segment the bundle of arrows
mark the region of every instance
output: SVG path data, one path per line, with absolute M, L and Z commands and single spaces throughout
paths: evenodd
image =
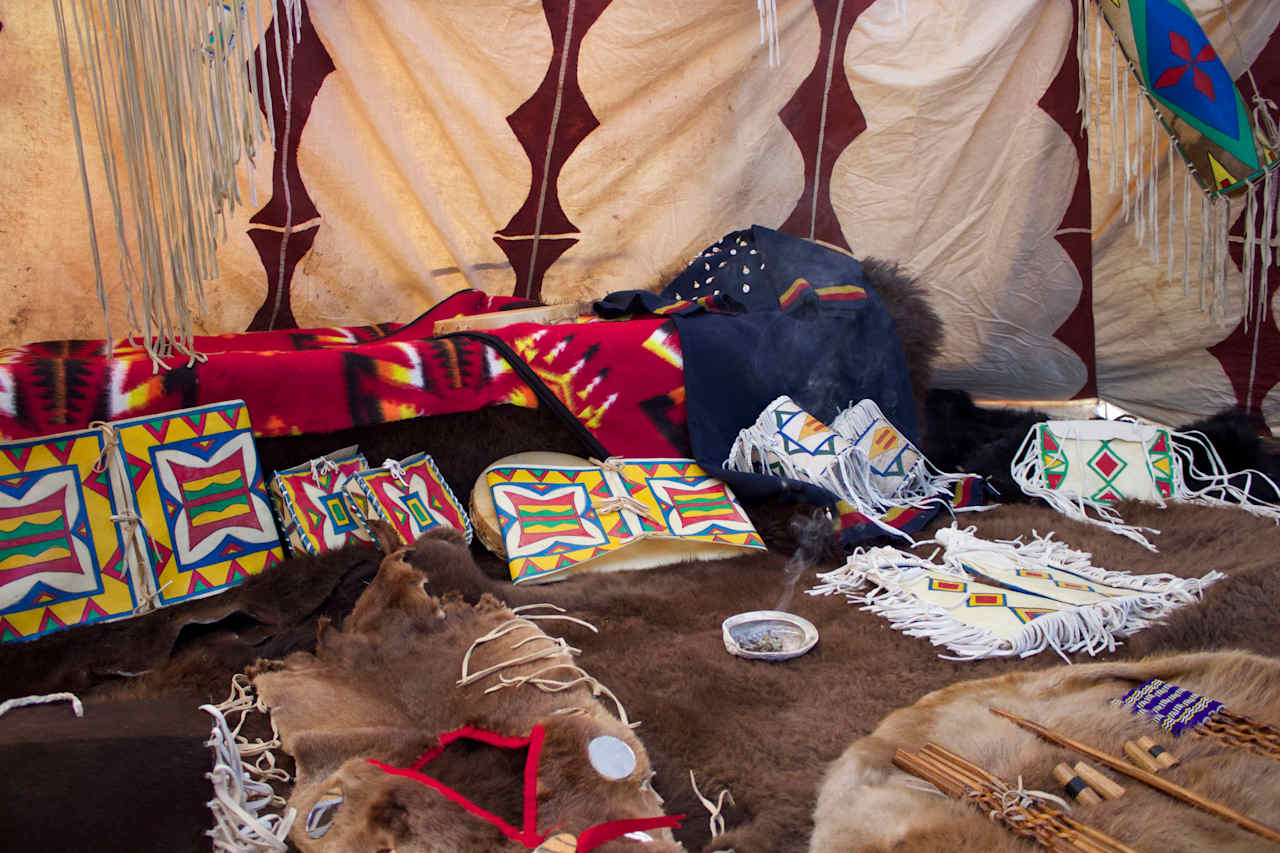
M 1095 829 L 1072 818 L 1050 803 L 1048 795 L 1012 786 L 992 773 L 937 744 L 928 743 L 915 754 L 898 749 L 893 760 L 897 767 L 928 782 L 950 797 L 969 802 L 1018 835 L 1031 839 L 1049 850 L 1065 853 L 1136 853 L 1131 848 Z

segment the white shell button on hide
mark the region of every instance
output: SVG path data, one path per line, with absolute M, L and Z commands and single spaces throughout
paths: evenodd
M 607 735 L 602 735 L 591 740 L 588 746 L 588 753 L 592 766 L 605 778 L 616 780 L 626 778 L 635 770 L 636 758 L 632 749 L 621 739 Z

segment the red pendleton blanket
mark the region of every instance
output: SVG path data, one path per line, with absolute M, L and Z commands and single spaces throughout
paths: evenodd
M 188 365 L 186 356 L 167 360 L 172 369 L 156 372 L 146 352 L 127 341 L 54 341 L 0 349 L 0 440 L 27 438 L 84 428 L 95 421 L 108 421 L 234 399 L 246 401 L 257 436 L 318 433 L 426 415 L 454 413 L 503 403 L 526 407 L 563 406 L 609 454 L 635 456 L 676 455 L 685 420 L 683 365 L 679 340 L 669 319 L 656 317 L 611 322 L 585 316 L 577 322 L 549 326 L 523 323 L 484 333 L 432 337 L 436 321 L 530 305 L 526 301 L 465 290 L 451 296 L 411 323 L 247 333 L 196 338 L 196 349 L 208 358 Z

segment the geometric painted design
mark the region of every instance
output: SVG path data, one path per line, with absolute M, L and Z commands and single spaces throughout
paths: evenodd
M 975 593 L 970 595 L 966 601 L 966 606 L 971 607 L 1004 607 L 1006 603 L 1006 596 L 1001 593 Z
M 0 642 L 22 641 L 83 623 L 129 616 L 138 602 L 123 558 L 124 550 L 120 532 L 110 518 L 117 512 L 106 471 L 92 470 L 103 449 L 102 435 L 94 430 L 0 445 Z
M 1129 464 L 1110 447 L 1110 440 L 1101 440 L 1099 448 L 1087 463 L 1088 467 L 1101 478 L 1102 484 L 1091 496 L 1092 500 L 1103 503 L 1114 504 L 1124 499 L 1124 495 L 1115 487 L 1115 481 Z
M 513 581 L 519 582 L 550 577 L 637 542 L 660 538 L 760 549 L 766 547 L 727 485 L 711 478 L 690 459 L 618 459 L 607 468 L 592 466 L 538 467 L 504 466 L 492 468 L 486 474 Z
M 155 446 L 150 449 L 157 487 L 170 535 L 175 559 L 184 567 L 201 567 L 255 550 L 278 547 L 278 539 L 262 482 L 251 431 L 224 432 L 212 439 L 201 436 Z
M 574 150 L 599 124 L 578 82 L 579 51 L 585 35 L 612 0 L 579 0 L 569 3 L 542 0 L 553 50 L 544 76 L 533 95 L 506 117 L 513 133 L 530 161 L 531 177 L 527 198 L 505 227 L 494 235 L 494 240 L 510 260 L 515 276 L 514 296 L 536 299 L 540 297 L 545 270 L 579 240 L 566 236 L 578 232 L 561 205 L 558 192 L 560 172 Z
M 646 478 L 646 483 L 656 496 L 669 531 L 677 537 L 713 533 L 739 533 L 752 531 L 752 526 L 744 511 L 722 483 L 710 481 L 705 476 L 684 478 Z
M 153 416 L 145 416 L 113 424 L 120 444 L 118 463 L 132 493 L 125 497 L 141 520 L 139 532 L 145 545 L 146 583 L 156 591 L 158 606 L 214 594 L 284 560 L 254 443 L 247 407 L 238 400 Z
M 1055 578 L 1052 583 L 1059 588 L 1087 592 L 1096 592 L 1095 588 L 1090 585 L 1078 582 L 1070 581 L 1065 581 Z
M 1157 489 L 1161 497 L 1165 499 L 1171 499 L 1174 492 L 1175 461 L 1173 455 L 1172 439 L 1167 431 L 1159 429 L 1156 439 L 1147 449 L 1147 460 Z
M 821 35 L 811 71 L 777 115 L 798 146 L 803 165 L 804 185 L 793 209 L 779 229 L 787 233 L 832 244 L 848 251 L 850 247 L 842 231 L 831 197 L 831 183 L 836 161 L 850 144 L 868 125 L 843 70 L 847 44 L 857 17 L 872 4 L 872 0 L 844 0 L 838 3 L 813 3 Z
M 515 548 L 507 553 L 519 558 L 567 552 L 581 548 L 605 545 L 610 541 L 599 517 L 594 510 L 585 484 L 502 484 L 494 486 L 492 491 L 505 541 Z
M 326 520 L 334 531 L 338 533 L 345 533 L 357 528 L 357 524 L 347 507 L 347 498 L 345 493 L 332 493 L 323 495 L 322 502 L 326 515 Z
M 398 496 L 399 503 L 409 514 L 418 526 L 424 529 L 438 526 L 438 522 L 434 519 L 428 510 L 422 496 L 416 493 L 408 493 Z
M 1047 424 L 1041 424 L 1038 428 L 1040 446 L 1041 462 L 1045 475 L 1047 487 L 1052 490 L 1057 490 L 1066 479 L 1069 469 L 1069 463 L 1066 455 L 1057 439 L 1050 431 Z
M 347 491 L 350 477 L 368 466 L 365 457 L 353 447 L 341 450 L 276 473 L 271 480 L 270 491 L 283 526 L 287 543 L 294 554 L 305 553 L 314 555 L 341 548 L 350 542 L 371 540 L 360 521 L 361 515 L 353 495 Z
M 1242 127 L 1238 121 L 1234 82 L 1191 12 L 1182 3 L 1166 0 L 1146 0 L 1142 13 L 1145 18 L 1144 40 L 1147 79 L 1152 80 L 1153 94 L 1181 116 L 1195 119 L 1238 142 L 1242 132 L 1250 129 L 1247 123 Z
M 1019 577 L 1034 578 L 1039 579 L 1052 580 L 1053 576 L 1048 572 L 1040 570 L 1028 569 L 1022 569 L 1020 568 L 1015 570 L 1015 574 Z
M 930 577 L 928 581 L 928 589 L 932 591 L 962 593 L 967 590 L 967 583 L 960 581 L 953 581 Z
M 777 437 L 770 436 L 770 446 L 765 458 L 774 455 L 785 455 L 789 463 L 812 477 L 818 478 L 831 466 L 833 459 L 850 447 L 850 442 L 805 411 L 788 398 L 782 398 L 783 402 L 769 409 Z
M 194 549 L 212 536 L 229 527 L 246 526 L 262 532 L 262 524 L 255 514 L 247 482 L 242 451 L 238 451 L 217 464 L 208 466 L 190 466 L 173 462 L 170 469 L 177 484 L 189 527 L 189 546 Z
M 354 472 L 347 481 L 348 492 L 355 499 L 363 499 L 365 518 L 378 518 L 392 525 L 404 543 L 412 543 L 426 531 L 442 526 L 450 526 L 463 533 L 467 542 L 471 541 L 472 529 L 468 515 L 451 490 L 431 457 L 426 452 L 419 452 L 393 465 Z
M 1006 602 L 1010 609 L 1029 608 L 1038 616 L 1056 610 L 1060 606 L 1089 606 L 1109 598 L 1118 598 L 1134 595 L 1133 591 L 1110 586 L 1094 581 L 1060 566 L 1037 559 L 1033 561 L 1034 568 L 1021 565 L 1022 559 L 1000 550 L 986 550 L 978 540 L 968 546 L 948 545 L 960 553 L 949 551 L 948 558 L 959 561 L 966 574 L 981 581 L 1017 594 L 1019 600 Z M 1024 623 L 1029 613 L 1017 614 Z
M 1167 433 L 1152 426 L 1100 421 L 1085 425 L 1051 421 L 1037 425 L 1039 441 L 1038 454 L 1043 467 L 1043 485 L 1072 499 L 1109 506 L 1128 499 L 1157 502 L 1169 499 L 1175 493 L 1177 460 Z
M 54 470 L 39 478 L 26 476 L 19 478 L 26 489 L 11 496 L 23 502 L 5 506 L 8 500 L 0 502 L 0 556 L 0 583 L 11 596 L 16 581 L 38 574 L 78 576 L 92 583 L 95 572 L 91 555 L 85 543 L 73 539 L 66 519 L 78 516 L 82 511 L 79 486 L 72 469 Z M 40 486 L 39 492 L 49 492 L 45 497 L 32 497 L 32 486 Z M 0 490 L 5 482 L 0 479 Z
M 1146 90 L 1164 126 L 1177 143 L 1177 151 L 1188 161 L 1203 189 L 1210 195 L 1225 194 L 1260 176 L 1265 165 L 1255 144 L 1251 117 L 1235 82 L 1195 17 L 1182 0 L 1128 0 L 1124 4 L 1104 3 L 1101 8 L 1120 46 Z
M 1057 612 L 1056 610 L 1024 607 L 1009 607 L 1010 611 L 1024 624 L 1031 621 L 1035 618 Z
M 871 482 L 878 492 L 885 497 L 895 496 L 923 458 L 921 454 L 909 440 L 897 430 L 889 420 L 878 413 L 878 408 L 874 411 L 868 409 L 866 413 L 875 416 L 862 432 L 850 440 L 867 456 L 872 475 Z
M 271 161 L 267 165 L 272 178 L 272 196 L 251 218 L 247 234 L 257 251 L 266 273 L 267 290 L 262 303 L 247 327 L 251 330 L 297 328 L 291 307 L 291 284 L 296 267 L 311 248 L 320 225 L 299 229 L 297 225 L 319 219 L 321 215 L 311 198 L 298 165 L 298 148 L 315 100 L 328 74 L 337 69 L 310 20 L 308 4 L 301 1 L 296 43 L 271 38 L 269 25 L 248 63 L 265 71 L 258 88 L 256 106 L 274 121 Z

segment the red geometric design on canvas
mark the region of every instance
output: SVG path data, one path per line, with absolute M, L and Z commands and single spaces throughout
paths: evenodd
M 167 434 L 170 424 L 169 420 L 161 418 L 156 420 L 140 422 L 140 425 L 150 437 L 154 439 L 156 443 L 163 443 Z
M 36 634 L 42 634 L 50 630 L 53 626 L 60 627 L 66 627 L 66 623 L 59 619 L 51 608 L 46 608 L 41 619 L 40 624 L 37 630 Z
M 786 233 L 832 244 L 848 251 L 849 247 L 832 204 L 830 183 L 836 160 L 848 146 L 868 125 L 850 87 L 844 69 L 844 59 L 849 35 L 859 15 L 872 4 L 872 0 L 848 0 L 840 4 L 814 1 L 814 7 L 820 25 L 820 43 L 813 69 L 777 114 L 799 147 L 804 165 L 804 187 L 791 213 L 779 229 Z
M 511 502 L 520 531 L 519 547 L 523 548 L 543 541 L 560 539 L 567 536 L 578 537 L 589 537 L 593 533 L 584 527 L 571 494 L 545 499 L 537 499 L 509 491 L 506 496 Z
M 122 448 L 123 455 L 127 470 L 132 472 L 131 483 L 135 493 L 140 489 L 147 478 L 152 472 L 150 460 L 137 456 Z
M 230 429 L 236 429 L 240 408 L 233 406 L 229 407 L 216 409 L 210 413 L 216 413 L 226 425 Z
M 1092 297 L 1091 191 L 1087 137 L 1082 126 L 1082 117 L 1078 109 L 1080 85 L 1079 58 L 1075 50 L 1066 50 L 1057 74 L 1038 102 L 1038 106 L 1061 127 L 1074 149 L 1077 163 L 1077 177 L 1070 199 L 1055 232 L 1055 240 L 1062 248 L 1075 268 L 1081 283 L 1080 295 L 1073 309 L 1052 335 L 1083 361 L 1086 373 L 1084 383 L 1075 393 L 1076 397 L 1097 397 L 1096 338 Z M 1078 31 L 1078 17 L 1073 15 L 1072 33 L 1065 43 L 1075 45 Z M 1091 0 L 1072 0 L 1074 6 Z
M 224 461 L 211 466 L 188 466 L 171 463 L 170 467 L 181 491 L 191 533 L 190 548 L 194 547 L 226 527 L 251 527 L 256 530 L 263 529 L 253 505 L 243 451 L 238 450 Z M 208 483 L 211 478 L 221 479 L 227 474 L 235 474 L 230 483 Z M 231 515 L 224 515 L 229 508 L 240 510 Z M 200 489 L 192 488 L 199 483 Z
M 85 490 L 104 497 L 109 497 L 111 494 L 110 482 L 106 471 L 102 473 L 92 476 L 82 481 L 82 486 Z
M 129 570 L 124 561 L 123 553 L 117 548 L 113 548 L 110 557 L 106 563 L 100 566 L 100 572 L 104 575 L 125 583 L 129 575 Z
M 1194 77 L 1193 84 L 1198 91 L 1210 100 L 1215 100 L 1215 94 L 1211 79 L 1205 72 L 1195 66 L 1196 63 L 1212 60 L 1217 57 L 1211 45 L 1205 44 L 1195 58 L 1191 58 L 1189 41 L 1180 34 L 1171 30 L 1169 32 L 1170 51 L 1176 56 L 1186 61 L 1187 64 L 1168 68 L 1155 81 L 1154 88 L 1165 88 L 1175 85 L 1184 75 L 1189 68 L 1193 69 Z
M 211 582 L 201 574 L 199 570 L 192 570 L 189 576 L 188 588 L 185 592 L 186 595 L 191 595 L 199 591 L 215 588 L 215 584 Z
M 106 618 L 110 615 L 91 598 L 86 599 L 84 608 L 78 620 L 79 623 L 88 623 L 98 619 Z
M 718 485 L 697 489 L 688 490 L 680 489 L 666 490 L 666 498 L 670 501 L 682 524 L 687 525 L 719 521 L 741 523 L 745 521 L 743 515 L 729 498 L 724 488 Z
M 300 41 L 286 36 L 282 21 L 280 42 L 273 37 L 274 25 L 269 24 L 251 61 L 259 68 L 263 59 L 268 69 L 266 83 L 258 92 L 258 106 L 264 115 L 268 114 L 266 99 L 269 91 L 275 133 L 271 166 L 272 196 L 249 222 L 266 227 L 248 229 L 266 274 L 267 291 L 247 330 L 266 330 L 298 327 L 291 308 L 291 282 L 298 262 L 312 246 L 319 224 L 299 233 L 293 227 L 321 217 L 306 187 L 298 163 L 298 148 L 315 100 L 327 76 L 337 69 L 313 26 L 306 0 L 301 0 Z
M 208 432 L 206 428 L 207 424 L 208 410 L 196 414 L 186 415 L 178 419 L 183 422 L 190 428 L 195 435 L 204 435 Z
M 543 0 L 542 4 L 552 42 L 552 53 L 545 76 L 533 94 L 506 118 L 531 163 L 530 191 L 521 207 L 494 238 L 511 262 L 515 276 L 514 296 L 540 299 L 543 275 L 552 262 L 577 241 L 574 237 L 548 241 L 543 234 L 566 235 L 580 231 L 568 218 L 558 197 L 558 181 L 562 168 L 578 145 L 600 124 L 580 87 L 578 76 L 579 55 L 584 36 L 613 0 L 578 0 L 569 4 L 559 0 Z
M 56 529 L 47 529 L 0 541 L 0 559 L 23 551 L 33 560 L 54 548 L 65 550 L 66 554 L 35 562 L 28 562 L 0 570 L 0 584 L 7 584 L 37 573 L 53 573 L 82 574 L 86 571 L 81 565 L 70 542 L 63 515 L 67 500 L 65 488 L 32 503 L 14 507 L 0 508 L 0 522 L 17 522 L 16 533 L 25 523 L 35 527 L 47 527 L 48 523 L 37 521 L 36 516 L 56 513 L 62 520 Z
M 9 642 L 21 640 L 25 636 L 10 622 L 4 617 L 0 615 L 0 642 Z
M 30 456 L 33 450 L 36 445 L 30 444 L 16 448 L 0 450 L 0 454 L 4 455 L 16 470 L 20 471 L 25 470 Z
M 1093 460 L 1093 464 L 1105 478 L 1110 479 L 1116 470 L 1121 467 L 1121 463 L 1108 451 L 1104 450 L 1100 455 Z
M 1052 610 L 1029 608 L 1013 607 L 1012 610 L 1019 619 L 1024 623 L 1030 622 L 1036 618 L 1056 612 Z
M 47 442 L 44 446 L 47 451 L 62 465 L 66 465 L 70 464 L 70 456 L 75 444 L 74 439 L 61 439 Z
M 227 584 L 237 580 L 243 580 L 248 578 L 248 572 L 237 562 L 233 559 L 228 567 Z
M 156 565 L 158 569 L 168 564 L 171 560 L 173 554 L 172 549 L 167 546 L 162 542 L 154 538 L 149 540 L 151 545 L 154 549 L 156 557 Z

